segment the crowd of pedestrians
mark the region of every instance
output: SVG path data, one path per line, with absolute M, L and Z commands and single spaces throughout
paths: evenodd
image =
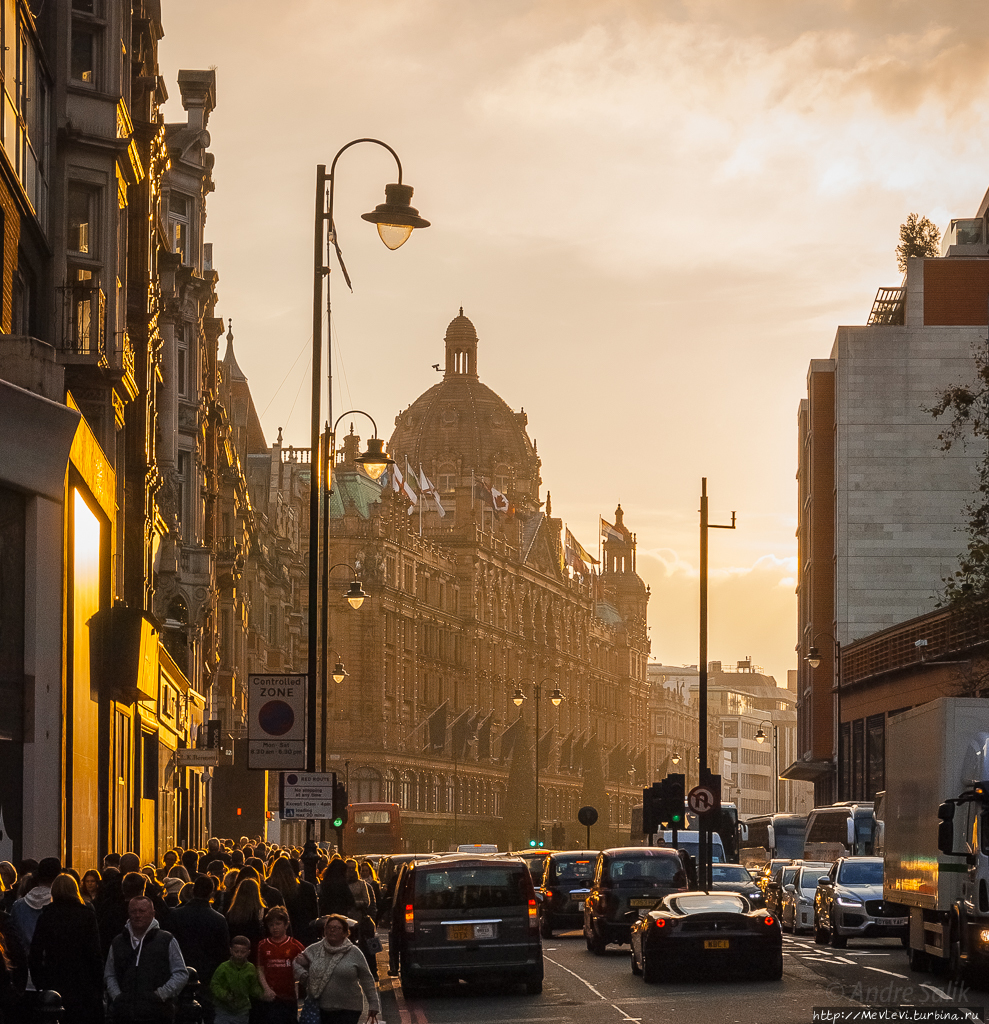
M 379 1024 L 375 928 L 380 892 L 372 865 L 336 857 L 319 857 L 316 886 L 302 879 L 301 850 L 242 840 L 223 841 L 213 838 L 205 850 L 168 850 L 159 864 L 144 864 L 135 853 L 108 854 L 102 865 L 79 874 L 52 857 L 13 864 L 0 861 L 0 1024 L 32 1020 L 41 991 L 56 990 L 71 1024 L 157 1024 L 174 1020 L 176 1006 L 194 968 L 205 1024 L 286 1024 L 301 1019 L 308 1024 L 357 1024 L 366 1002 L 369 1024 Z

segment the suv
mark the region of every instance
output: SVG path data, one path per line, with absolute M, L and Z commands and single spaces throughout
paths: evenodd
M 570 851 L 563 853 L 554 853 L 547 860 L 541 884 L 537 890 L 537 896 L 540 900 L 540 933 L 543 938 L 551 938 L 555 929 L 574 929 L 582 926 L 584 901 L 589 892 L 599 851 Z
M 666 895 L 691 889 L 693 871 L 692 860 L 685 851 L 656 847 L 625 847 L 602 851 L 598 856 L 590 891 L 584 903 L 583 932 L 588 950 L 602 956 L 608 943 L 624 944 L 630 941 L 631 924 L 630 913 L 643 908 L 651 908 Z
M 416 995 L 430 982 L 493 977 L 523 983 L 531 995 L 542 991 L 543 966 L 536 898 L 527 866 L 520 858 L 455 855 L 405 865 L 396 888 L 390 935 L 390 952 L 397 962 L 404 994 Z
M 899 937 L 905 944 L 908 936 L 908 909 L 901 904 L 886 902 L 883 897 L 883 859 L 879 857 L 844 857 L 834 862 L 828 875 L 819 877 L 815 897 L 815 942 L 820 945 L 829 942 L 835 948 L 845 948 L 849 937 Z
M 378 906 L 379 915 L 385 915 L 390 911 L 396 883 L 403 864 L 420 860 L 429 860 L 434 859 L 439 855 L 430 853 L 417 854 L 411 853 L 385 856 L 379 863 L 377 872 L 381 896 Z

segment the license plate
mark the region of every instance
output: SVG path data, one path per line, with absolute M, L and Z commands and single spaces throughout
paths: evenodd
M 896 927 L 905 926 L 907 923 L 907 917 L 901 917 L 897 918 L 881 918 L 882 924 L 892 927 Z
M 630 906 L 635 907 L 652 907 L 657 901 L 651 898 L 645 899 L 630 899 Z
M 447 925 L 447 941 L 469 941 L 477 939 L 491 939 L 495 937 L 495 927 L 493 923 L 479 924 Z
M 710 939 L 704 941 L 704 949 L 729 949 L 729 940 L 725 939 Z
M 582 910 L 585 904 L 585 900 L 583 899 L 575 900 L 577 908 Z

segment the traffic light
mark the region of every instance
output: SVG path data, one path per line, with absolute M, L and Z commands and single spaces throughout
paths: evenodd
M 345 785 L 341 782 L 337 782 L 334 789 L 333 811 L 332 826 L 336 829 L 340 829 L 344 827 L 348 819 L 348 794 Z
M 545 844 L 543 839 L 540 833 L 534 830 L 530 831 L 529 848 L 543 848 Z
M 670 829 L 683 830 L 685 822 L 685 774 L 669 774 L 666 778 L 667 787 L 666 796 L 668 803 L 667 809 L 668 817 L 665 819 Z

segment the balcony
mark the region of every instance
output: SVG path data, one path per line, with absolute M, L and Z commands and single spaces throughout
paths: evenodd
M 60 352 L 63 362 L 93 364 L 108 368 L 105 333 L 106 315 L 106 296 L 102 289 L 90 282 L 80 281 L 59 289 L 62 301 L 61 336 Z

